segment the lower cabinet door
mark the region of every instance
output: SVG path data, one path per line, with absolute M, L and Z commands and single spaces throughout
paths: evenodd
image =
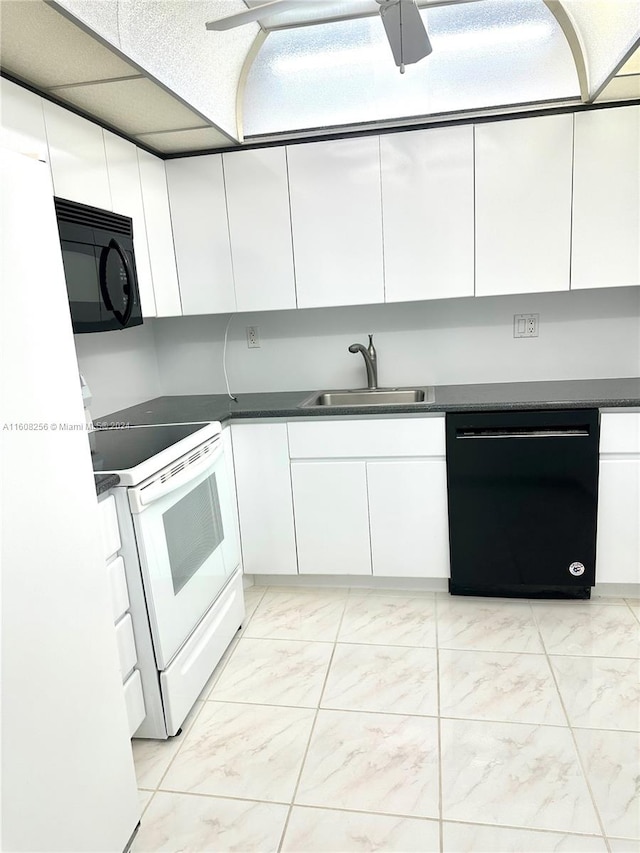
M 366 465 L 365 461 L 333 462 L 292 462 L 291 467 L 295 525 L 298 553 L 299 574 L 326 574 L 371 575 L 371 566 L 366 476 Z
M 388 577 L 419 577 L 434 578 L 449 577 L 449 557 L 446 464 L 444 460 L 429 460 L 367 463 L 373 575 Z
M 601 459 L 599 474 L 598 516 L 596 547 L 596 583 L 622 583 L 639 584 L 640 577 L 640 458 L 635 458 L 621 459 Z

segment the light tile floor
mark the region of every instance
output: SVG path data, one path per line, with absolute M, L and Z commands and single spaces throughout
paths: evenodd
M 640 610 L 636 601 L 598 599 L 588 602 L 539 602 L 453 597 L 444 594 L 252 587 L 246 591 L 247 620 L 212 676 L 177 738 L 167 741 L 133 741 L 143 817 L 132 851 L 146 853 L 153 851 L 331 853 L 374 850 L 392 853 L 523 853 L 545 851 L 629 853 L 640 850 Z

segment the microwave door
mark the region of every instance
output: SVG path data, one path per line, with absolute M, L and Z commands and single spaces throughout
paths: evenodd
M 97 252 L 94 246 L 79 242 L 65 239 L 61 241 L 62 256 L 68 295 L 70 306 L 74 333 L 92 332 L 100 329 L 101 317 L 101 298 L 98 278 L 99 272 L 99 260 Z
M 112 237 L 107 245 L 103 247 L 100 254 L 99 269 L 99 284 L 105 309 L 111 321 L 110 327 L 114 329 L 124 328 L 128 325 L 137 303 L 137 290 L 135 276 L 131 260 L 126 250 L 116 239 Z

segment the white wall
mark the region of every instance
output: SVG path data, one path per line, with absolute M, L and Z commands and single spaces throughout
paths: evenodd
M 367 382 L 362 357 L 346 350 L 352 342 L 366 343 L 367 332 L 373 332 L 378 353 L 380 385 L 448 384 L 639 376 L 640 372 L 640 288 L 613 289 L 507 297 L 471 298 L 414 303 L 234 315 L 230 325 L 227 364 L 232 392 L 360 387 Z M 161 385 L 165 394 L 224 392 L 221 347 L 228 315 L 154 320 L 154 330 Z M 540 333 L 537 339 L 513 339 L 513 315 L 517 313 L 540 313 Z M 261 349 L 246 348 L 245 325 L 259 325 Z
M 93 418 L 98 417 L 161 395 L 162 389 L 158 368 L 153 330 L 154 320 L 146 320 L 143 325 L 117 331 L 83 334 L 74 336 L 79 369 L 89 385 L 93 398 L 90 409 Z

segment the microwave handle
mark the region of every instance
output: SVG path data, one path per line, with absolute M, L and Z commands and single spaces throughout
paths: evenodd
M 133 310 L 135 299 L 135 281 L 132 269 L 125 251 L 115 238 L 111 238 L 108 245 L 102 251 L 100 260 L 99 277 L 99 284 L 106 307 L 111 311 L 124 328 L 129 321 Z M 108 252 L 113 250 L 117 251 L 123 263 L 130 289 L 130 295 L 125 310 L 122 314 L 114 308 L 108 290 L 106 280 L 106 264 Z
M 152 504 L 169 494 L 187 485 L 196 479 L 206 470 L 214 467 L 219 461 L 223 453 L 223 448 L 221 444 L 210 456 L 203 457 L 195 463 L 189 465 L 187 469 L 172 477 L 164 483 L 157 481 L 145 487 L 129 489 L 130 505 L 133 512 L 139 513 Z

